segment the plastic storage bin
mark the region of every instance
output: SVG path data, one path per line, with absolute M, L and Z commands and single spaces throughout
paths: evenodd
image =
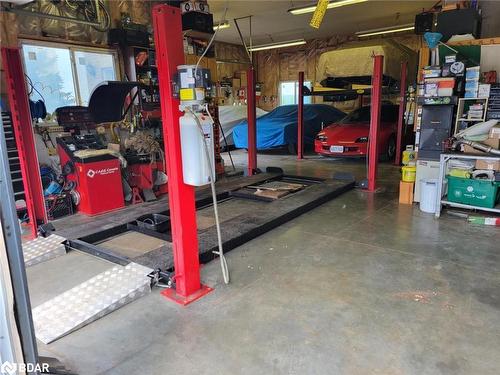
M 448 201 L 486 208 L 493 208 L 498 200 L 500 189 L 499 190 L 500 183 L 492 181 L 473 179 L 469 179 L 450 176 L 447 176 L 448 184 Z
M 416 166 L 404 166 L 401 168 L 402 172 L 402 181 L 407 182 L 415 182 L 416 176 Z
M 427 213 L 436 213 L 436 205 L 438 185 L 438 179 L 422 179 L 420 182 L 421 187 L 420 192 L 421 196 L 420 197 L 420 210 Z
M 167 232 L 170 228 L 170 218 L 167 216 L 159 214 L 147 214 L 140 217 L 136 220 L 138 227 L 158 232 Z

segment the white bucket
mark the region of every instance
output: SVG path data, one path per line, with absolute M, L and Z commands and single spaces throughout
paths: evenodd
M 436 179 L 422 179 L 420 182 L 421 186 L 420 197 L 420 210 L 427 213 L 436 213 L 436 204 L 438 180 Z

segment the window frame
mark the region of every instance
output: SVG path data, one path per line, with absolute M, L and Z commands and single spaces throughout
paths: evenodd
M 297 105 L 298 103 L 298 80 L 285 80 L 283 81 L 279 81 L 278 93 L 279 99 L 279 105 L 285 105 L 283 104 L 282 103 L 282 84 L 287 83 L 293 83 L 295 84 L 294 89 L 294 103 L 290 105 Z M 309 85 L 311 89 L 312 87 L 312 81 L 306 80 L 304 80 L 304 85 Z M 312 97 L 308 97 L 310 98 L 310 103 L 307 103 L 305 99 L 303 104 L 312 104 L 313 102 Z
M 77 106 L 81 106 L 83 102 L 81 96 L 75 56 L 75 52 L 83 52 L 104 53 L 112 55 L 116 79 L 117 81 L 121 81 L 122 77 L 122 73 L 119 53 L 116 48 L 83 46 L 67 43 L 62 43 L 28 39 L 19 39 L 19 45 L 24 72 L 28 74 L 26 70 L 26 65 L 24 60 L 23 45 L 30 45 L 44 47 L 65 49 L 69 51 L 73 81 L 73 85 L 75 90 L 75 101 Z

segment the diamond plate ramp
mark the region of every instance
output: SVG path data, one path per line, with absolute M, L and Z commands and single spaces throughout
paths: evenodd
M 104 272 L 69 290 L 33 309 L 33 316 L 36 338 L 46 344 L 50 343 L 76 330 L 147 294 L 151 291 L 150 286 L 150 279 L 147 275 L 154 270 L 135 263 L 131 263 L 125 266 L 116 266 Z
M 66 249 L 63 243 L 66 239 L 66 238 L 53 234 L 47 237 L 37 237 L 36 239 L 28 241 L 23 244 L 23 251 L 25 266 L 29 267 L 56 257 L 66 254 Z

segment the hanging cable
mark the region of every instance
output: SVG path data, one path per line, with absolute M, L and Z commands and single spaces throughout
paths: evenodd
M 30 86 L 30 93 L 29 91 L 28 96 L 32 96 L 31 95 L 33 92 L 34 91 L 41 97 L 42 101 L 46 102 L 43 96 L 35 87 L 33 83 L 33 82 L 29 76 L 25 73 L 25 77 L 26 77 Z
M 219 30 L 220 26 L 226 22 L 226 15 L 227 13 L 229 0 L 227 0 L 226 3 L 223 15 L 223 19 L 219 22 L 214 33 L 211 38 L 207 46 L 202 54 L 199 58 L 196 64 L 194 74 L 196 78 L 199 65 L 201 61 L 206 54 L 210 48 Z
M 235 165 L 232 156 L 230 149 L 229 151 L 229 147 L 223 128 L 219 121 L 219 125 L 226 147 L 226 151 L 227 151 L 232 165 L 233 171 L 236 171 Z M 213 122 L 213 120 L 209 112 L 208 112 L 212 120 Z
M 202 127 L 201 123 L 196 115 L 190 107 L 186 107 L 186 111 L 190 113 L 194 119 L 196 123 L 201 134 L 203 140 L 206 157 L 206 161 L 210 172 L 210 184 L 211 188 L 214 212 L 217 235 L 218 243 L 218 251 L 214 251 L 213 253 L 219 256 L 221 269 L 223 277 L 225 284 L 228 284 L 230 281 L 230 276 L 226 259 L 223 250 L 222 241 L 218 211 L 218 207 L 216 191 L 215 186 L 215 172 L 212 165 L 209 151 L 208 146 L 205 140 L 205 134 Z M 208 110 L 208 104 L 206 104 L 205 109 L 208 115 L 211 120 L 212 124 L 214 123 L 213 119 Z

